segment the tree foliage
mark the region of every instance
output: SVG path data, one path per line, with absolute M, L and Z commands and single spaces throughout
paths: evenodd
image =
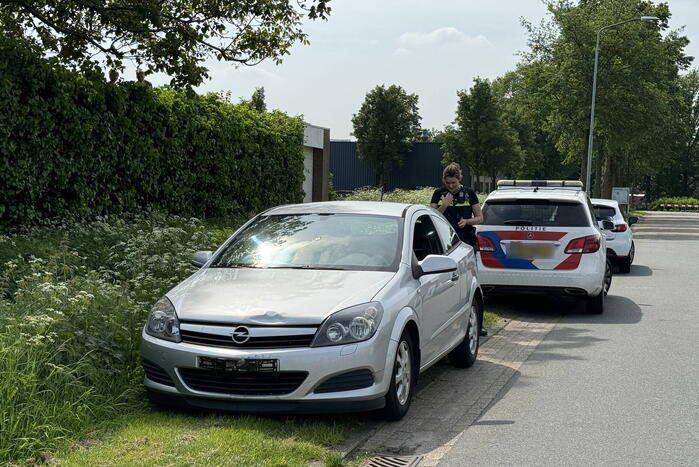
M 448 127 L 443 134 L 445 162 L 457 162 L 461 165 L 469 168 L 473 177 L 488 175 L 494 179 L 501 175 L 512 174 L 518 171 L 522 154 L 515 131 L 509 126 L 493 93 L 491 84 L 488 80 L 476 79 L 470 91 L 457 91 L 458 102 L 454 126 Z
M 202 61 L 211 58 L 246 65 L 254 65 L 267 58 L 280 62 L 295 42 L 307 43 L 307 36 L 300 27 L 304 17 L 326 19 L 330 12 L 329 0 L 111 0 L 12 0 L 0 2 L 0 35 L 20 40 L 35 47 L 48 55 L 54 56 L 63 64 L 83 68 L 91 68 L 97 63 L 102 63 L 110 68 L 120 68 L 125 60 L 133 60 L 144 69 L 145 73 L 163 72 L 173 77 L 172 84 L 176 86 L 199 85 L 208 75 Z
M 669 9 L 668 4 L 634 0 L 547 0 L 551 20 L 538 26 L 527 24 L 530 48 L 518 70 L 520 77 L 520 102 L 527 110 L 528 118 L 536 120 L 568 162 L 583 163 L 580 177 L 584 176 L 588 133 L 596 32 L 604 26 L 644 15 L 660 17 L 657 26 L 637 21 L 604 31 L 600 47 L 594 153 L 594 193 L 609 197 L 612 186 L 626 185 L 658 171 L 671 159 L 673 146 L 677 138 L 678 107 L 681 103 L 678 81 L 678 71 L 687 68 L 692 59 L 683 53 L 689 40 L 675 31 L 668 31 Z
M 376 87 L 368 93 L 358 112 L 352 118 L 354 135 L 357 139 L 358 156 L 372 162 L 376 171 L 379 185 L 383 185 L 385 179 L 393 168 L 400 167 L 405 156 L 410 150 L 414 142 L 421 137 L 420 118 L 418 111 L 418 96 L 414 94 L 408 94 L 402 87 L 395 85 L 387 87 L 382 85 Z

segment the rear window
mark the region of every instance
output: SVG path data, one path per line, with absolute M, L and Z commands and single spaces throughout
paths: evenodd
M 594 209 L 596 218 L 611 218 L 615 216 L 616 214 L 616 210 L 612 207 L 598 205 L 594 205 Z
M 590 225 L 586 212 L 585 206 L 580 203 L 544 200 L 534 200 L 520 199 L 515 200 L 489 201 L 485 203 L 483 210 L 484 224 L 489 225 L 534 226 L 579 227 L 586 227 Z

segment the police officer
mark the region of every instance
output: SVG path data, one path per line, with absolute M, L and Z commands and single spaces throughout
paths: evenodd
M 483 218 L 479 201 L 475 192 L 461 184 L 462 174 L 459 164 L 454 162 L 448 165 L 443 172 L 443 179 L 444 187 L 436 190 L 433 194 L 430 206 L 440 211 L 447 219 L 458 234 L 460 239 L 475 248 L 477 240 L 474 226 L 483 223 Z M 480 321 L 480 334 L 484 337 L 488 333 L 482 325 L 482 315 Z

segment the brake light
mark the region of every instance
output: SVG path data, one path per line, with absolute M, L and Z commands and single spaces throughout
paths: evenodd
M 565 254 L 573 254 L 592 253 L 596 252 L 600 249 L 601 243 L 601 237 L 596 234 L 591 236 L 582 237 L 571 240 L 565 250 Z
M 614 228 L 613 230 L 612 228 L 612 232 L 625 232 L 627 229 L 628 228 L 626 224 L 616 224 Z
M 484 236 L 478 235 L 477 238 L 478 242 L 477 243 L 477 250 L 487 252 L 495 252 L 495 246 L 492 241 L 492 240 Z

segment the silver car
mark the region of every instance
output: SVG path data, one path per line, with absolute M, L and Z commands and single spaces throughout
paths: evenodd
M 325 202 L 276 207 L 256 216 L 234 233 L 216 252 L 195 252 L 192 262 L 201 268 L 166 294 L 154 305 L 142 333 L 141 352 L 146 387 L 153 403 L 230 411 L 302 413 L 321 412 L 349 412 L 382 409 L 387 420 L 399 420 L 408 410 L 419 374 L 447 355 L 456 367 L 470 367 L 477 357 L 483 306 L 473 249 L 459 240 L 456 233 L 440 213 L 426 206 L 372 202 Z

